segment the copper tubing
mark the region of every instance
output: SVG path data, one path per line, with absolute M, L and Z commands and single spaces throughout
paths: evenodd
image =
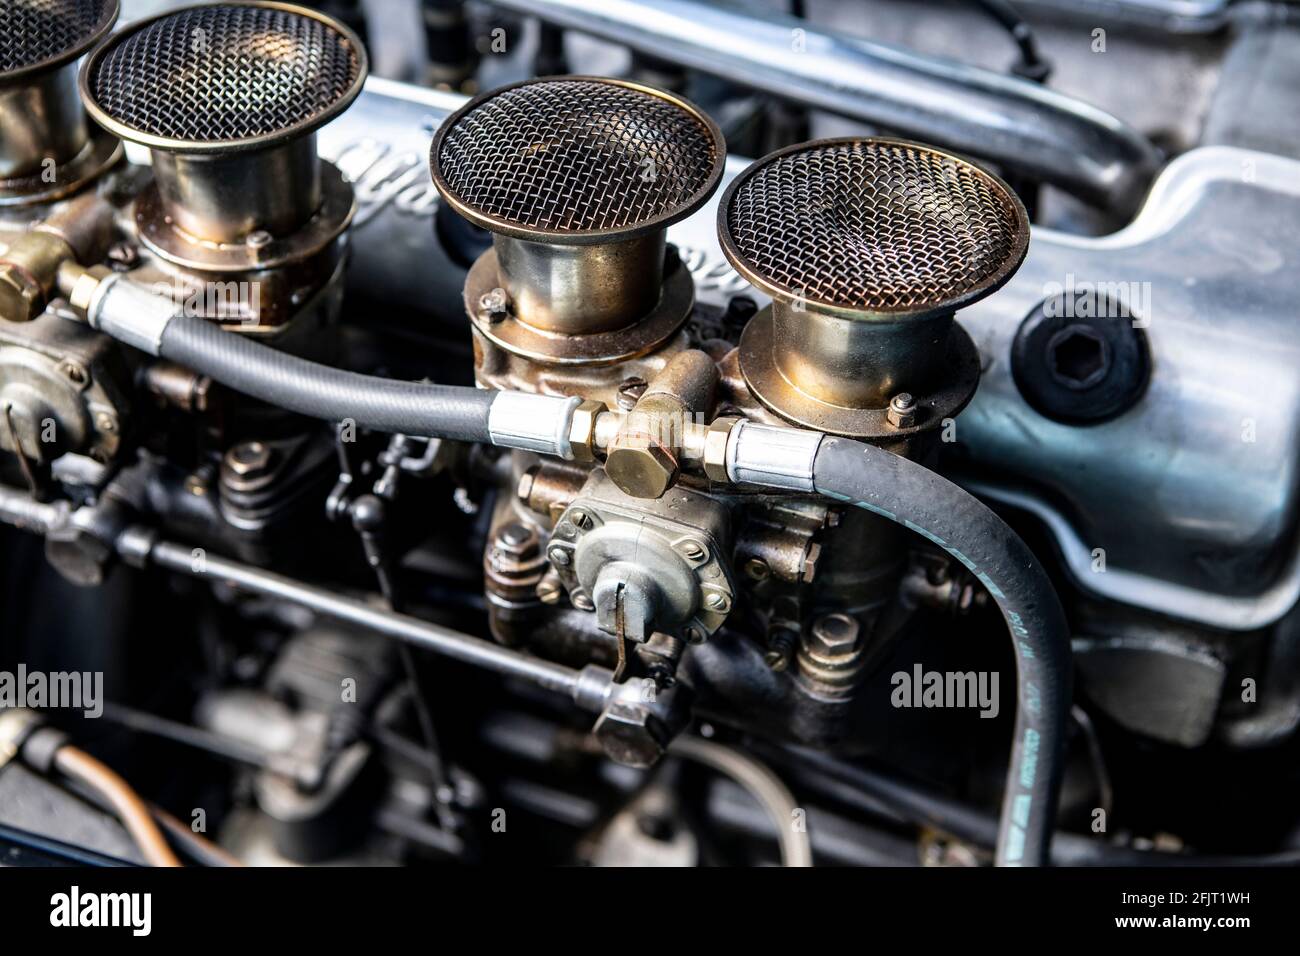
M 121 777 L 103 763 L 76 747 L 65 744 L 54 756 L 54 765 L 62 774 L 83 784 L 102 796 L 111 806 L 138 846 L 150 865 L 164 867 L 181 867 L 181 862 L 171 849 L 153 817 L 147 805 Z
M 169 812 L 155 804 L 149 803 L 149 809 L 155 819 L 175 840 L 185 844 L 187 849 L 196 860 L 209 866 L 230 867 L 244 867 L 243 863 L 237 858 L 222 847 L 195 831 Z

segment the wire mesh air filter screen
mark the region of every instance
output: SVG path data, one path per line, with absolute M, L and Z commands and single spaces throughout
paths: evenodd
M 509 88 L 487 99 L 457 119 L 443 135 L 433 166 L 457 201 L 478 214 L 518 228 L 547 233 L 579 233 L 631 228 L 668 218 L 694 204 L 715 180 L 721 149 L 710 126 L 685 107 L 650 92 L 618 84 L 576 78 L 544 81 Z
M 0 74 L 34 66 L 69 52 L 105 25 L 106 18 L 111 16 L 116 6 L 111 0 L 0 0 Z
M 962 160 L 910 144 L 866 140 L 829 142 L 778 154 L 747 175 L 729 196 L 724 223 L 732 245 L 743 266 L 769 286 L 808 301 L 871 312 L 902 313 L 935 309 L 950 301 L 965 300 L 994 285 L 1020 263 L 1028 228 L 1018 201 L 999 181 Z
M 362 59 L 350 38 L 327 23 L 306 15 L 276 8 L 230 4 L 184 10 L 150 22 L 116 42 L 93 63 L 87 90 L 101 110 L 114 120 L 133 130 L 178 141 L 212 143 L 257 139 L 273 135 L 313 121 L 350 92 L 362 68 Z

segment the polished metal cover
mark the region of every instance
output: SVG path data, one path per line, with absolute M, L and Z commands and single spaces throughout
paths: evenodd
M 54 67 L 77 57 L 111 27 L 117 16 L 118 0 L 0 0 L 0 80 L 11 80 L 21 75 Z
M 343 110 L 358 95 L 366 73 L 365 51 L 357 37 L 344 26 L 311 10 L 282 4 L 225 3 L 179 10 L 131 25 L 94 52 L 83 67 L 81 77 L 83 99 L 96 120 L 123 138 L 166 150 L 208 153 L 265 146 L 313 130 Z
M 1004 182 L 959 158 L 922 145 L 893 140 L 849 138 L 805 143 L 772 154 L 746 169 L 727 190 L 719 209 L 719 233 L 727 259 L 752 283 L 780 300 L 800 300 L 825 311 L 899 316 L 949 313 L 999 288 L 1025 258 L 1030 228 L 1023 205 Z
M 714 192 L 720 180 L 726 150 L 719 129 L 692 104 L 655 89 L 619 80 L 589 77 L 561 77 L 526 82 L 490 92 L 471 101 L 444 123 L 433 143 L 431 168 L 436 187 L 459 212 L 488 229 L 518 238 L 547 242 L 587 243 L 628 238 L 667 226 L 692 212 Z

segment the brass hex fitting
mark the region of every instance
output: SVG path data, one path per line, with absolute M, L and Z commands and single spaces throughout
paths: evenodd
M 64 262 L 75 258 L 74 250 L 66 240 L 53 232 L 34 229 L 17 238 L 0 257 L 0 317 L 13 322 L 28 322 L 41 314 L 55 286 L 59 266 Z
M 94 295 L 104 278 L 111 274 L 111 270 L 103 266 L 95 266 L 87 269 L 71 261 L 60 264 L 57 276 L 57 284 L 60 291 L 75 310 L 84 313 L 88 311 Z
M 647 436 L 639 438 L 621 436 L 619 445 L 610 451 L 605 464 L 606 473 L 622 491 L 634 497 L 652 499 L 659 498 L 673 485 L 678 475 L 678 463 L 672 451 L 656 443 Z
M 727 448 L 731 432 L 740 419 L 736 417 L 723 417 L 714 421 L 709 427 L 705 436 L 703 451 L 703 469 L 706 476 L 713 482 L 726 483 L 730 481 L 726 462 Z
M 659 498 L 676 480 L 692 414 L 711 410 L 719 377 L 716 365 L 710 356 L 700 350 L 687 350 L 676 354 L 653 379 L 624 422 L 606 457 L 606 473 L 624 493 L 643 498 Z
M 569 439 L 573 460 L 581 462 L 594 462 L 596 458 L 596 423 L 599 416 L 609 410 L 604 403 L 593 400 L 584 400 L 574 411 L 571 421 Z

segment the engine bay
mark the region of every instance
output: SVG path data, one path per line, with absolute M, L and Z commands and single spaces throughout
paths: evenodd
M 700 0 L 152 4 L 112 0 L 0 0 L 0 470 L 0 839 L 39 858 L 205 865 L 990 866 L 1273 865 L 1300 861 L 1295 760 L 1300 709 L 1300 337 L 1292 260 L 1300 238 L 1300 129 L 1294 104 L 1300 21 L 1291 3 L 704 2 Z

